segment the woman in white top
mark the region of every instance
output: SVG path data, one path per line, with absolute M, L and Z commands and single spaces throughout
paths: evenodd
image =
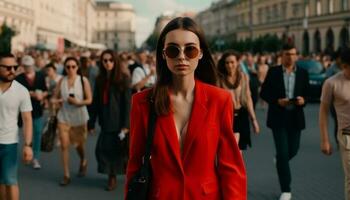
M 69 159 L 69 145 L 72 144 L 76 147 L 80 160 L 79 176 L 84 176 L 87 168 L 87 161 L 85 155 L 85 145 L 87 134 L 87 122 L 89 118 L 86 106 L 87 105 L 91 104 L 92 100 L 91 87 L 88 80 L 84 77 L 82 77 L 79 67 L 79 63 L 77 59 L 73 57 L 68 57 L 64 63 L 64 69 L 63 77 L 57 85 L 54 97 L 54 102 L 62 104 L 61 105 L 57 115 L 58 123 L 59 137 L 61 145 L 62 157 L 64 172 L 64 178 L 60 183 L 61 187 L 70 184 Z

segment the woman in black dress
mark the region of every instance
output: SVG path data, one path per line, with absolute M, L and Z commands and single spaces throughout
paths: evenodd
M 130 86 L 130 76 L 127 70 L 124 66 L 119 64 L 112 50 L 106 50 L 102 52 L 100 59 L 100 72 L 96 79 L 92 108 L 92 125 L 97 119 L 101 128 L 101 132 L 98 139 L 95 152 L 98 164 L 98 173 L 108 174 L 108 183 L 106 190 L 110 191 L 115 189 L 117 185 L 116 174 L 125 174 L 125 167 L 127 160 L 127 143 L 125 137 L 129 130 L 129 117 L 131 93 Z
M 257 122 L 249 85 L 249 80 L 248 76 L 241 71 L 238 62 L 239 56 L 238 52 L 230 51 L 224 53 L 218 62 L 218 68 L 220 75 L 220 81 L 219 85 L 223 88 L 227 90 L 231 93 L 234 106 L 234 133 L 239 135 L 239 146 L 241 150 L 246 150 L 247 146 L 251 146 L 250 129 L 250 124 L 249 119 L 251 120 L 255 134 L 260 132 L 259 124 Z

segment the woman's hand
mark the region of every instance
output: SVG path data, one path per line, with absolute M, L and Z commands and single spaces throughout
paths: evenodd
M 78 106 L 82 106 L 80 102 L 74 97 L 68 97 L 67 100 L 68 103 L 72 105 Z
M 252 120 L 254 132 L 255 134 L 259 134 L 260 132 L 260 128 L 258 123 L 256 119 L 255 119 L 253 120 Z

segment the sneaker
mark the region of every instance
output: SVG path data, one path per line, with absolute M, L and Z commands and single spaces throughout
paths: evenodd
M 32 163 L 34 169 L 40 169 L 41 167 L 41 166 L 38 160 L 36 159 L 34 159 Z
M 292 196 L 290 192 L 283 192 L 280 197 L 279 200 L 291 200 L 291 196 Z

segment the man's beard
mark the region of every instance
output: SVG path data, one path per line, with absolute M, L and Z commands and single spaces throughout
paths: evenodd
M 15 75 L 10 75 L 6 77 L 0 76 L 0 81 L 3 82 L 7 83 L 11 82 L 15 79 Z

